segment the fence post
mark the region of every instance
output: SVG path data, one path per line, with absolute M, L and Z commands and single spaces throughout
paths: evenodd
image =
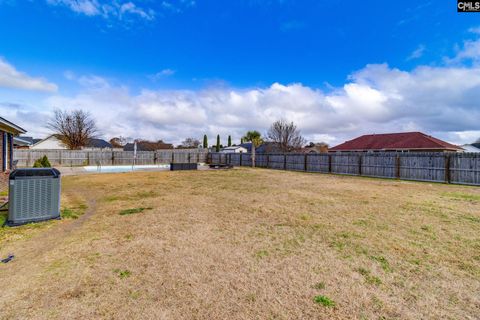
M 27 159 L 26 166 L 28 167 L 32 166 L 30 165 L 31 161 L 31 154 L 29 151 L 27 154 Z
M 157 151 L 154 151 L 153 158 L 153 164 L 156 165 L 157 163 Z
M 287 170 L 287 160 L 286 162 L 287 157 L 286 159 L 287 155 L 285 153 L 284 156 L 284 170 Z
M 269 161 L 270 157 L 268 153 L 266 156 L 267 157 L 266 160 L 266 168 L 269 168 L 269 164 L 270 160 Z
M 358 170 L 360 177 L 362 174 L 362 154 L 359 154 L 358 159 Z
M 256 165 L 255 160 L 257 159 L 255 158 L 256 154 L 255 145 L 252 141 L 251 162 L 252 167 L 253 169 Z
M 450 166 L 450 162 L 451 156 L 449 154 L 445 154 L 445 183 L 450 183 L 451 181 Z
M 240 168 L 242 165 L 243 153 L 241 151 L 240 156 Z
M 87 165 L 90 166 L 90 152 L 87 152 Z
M 187 155 L 188 163 L 192 162 L 191 161 L 191 153 L 188 153 Z
M 395 160 L 395 164 L 396 174 L 395 174 L 397 179 L 400 179 L 400 156 L 401 155 L 397 154 Z
M 304 171 L 307 171 L 307 155 L 309 154 L 305 153 L 304 162 Z
M 114 151 L 112 151 L 111 160 L 112 166 L 114 166 L 115 162 L 115 158 Z
M 328 172 L 331 173 L 332 173 L 332 156 L 333 156 L 332 154 L 328 154 Z
M 195 162 L 200 163 L 200 152 L 198 152 L 198 149 L 196 154 L 197 156 L 197 161 Z
M 174 163 L 174 153 L 172 150 L 171 163 Z
M 62 153 L 60 150 L 59 155 L 59 164 L 61 167 L 62 163 Z

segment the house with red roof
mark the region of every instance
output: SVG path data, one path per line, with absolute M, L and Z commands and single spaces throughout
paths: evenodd
M 421 132 L 405 132 L 403 133 L 369 134 L 361 136 L 352 140 L 347 141 L 328 150 L 330 152 L 459 152 L 464 150 L 460 147 L 425 134 Z

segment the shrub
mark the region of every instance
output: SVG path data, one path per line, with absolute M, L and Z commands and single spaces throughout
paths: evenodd
M 34 163 L 33 167 L 36 168 L 47 168 L 51 167 L 51 165 L 49 161 L 47 156 L 45 155 L 41 158 L 37 159 Z

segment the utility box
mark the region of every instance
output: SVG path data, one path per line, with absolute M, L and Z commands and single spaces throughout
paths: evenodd
M 61 184 L 60 173 L 57 169 L 51 168 L 30 168 L 26 169 L 17 169 L 12 172 L 9 177 L 9 206 L 8 219 L 6 224 L 10 226 L 16 226 L 28 223 L 42 221 L 52 219 L 60 219 L 60 198 Z
M 198 168 L 198 164 L 196 163 L 171 163 L 170 165 L 170 169 L 171 171 L 184 170 L 197 170 Z

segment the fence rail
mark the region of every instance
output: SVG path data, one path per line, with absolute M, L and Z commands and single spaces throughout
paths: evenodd
M 203 163 L 207 161 L 207 150 L 187 149 L 161 150 L 153 151 L 138 151 L 135 159 L 133 151 L 119 151 L 103 150 L 99 151 L 69 150 L 40 150 L 32 149 L 26 150 L 18 149 L 14 151 L 14 159 L 18 161 L 17 167 L 31 167 L 37 159 L 46 155 L 53 166 L 72 166 L 103 165 L 131 165 L 134 163 L 138 165 L 150 165 L 172 163 Z
M 386 153 L 335 153 L 329 154 L 325 153 L 317 154 L 256 154 L 255 159 L 255 166 L 264 168 L 313 172 L 342 174 L 408 180 L 438 182 L 457 184 L 480 185 L 480 154 L 472 153 L 419 153 L 402 153 L 388 152 Z M 252 166 L 251 154 L 241 153 L 237 154 L 211 153 L 208 156 L 208 162 L 214 164 L 230 164 L 236 166 Z

